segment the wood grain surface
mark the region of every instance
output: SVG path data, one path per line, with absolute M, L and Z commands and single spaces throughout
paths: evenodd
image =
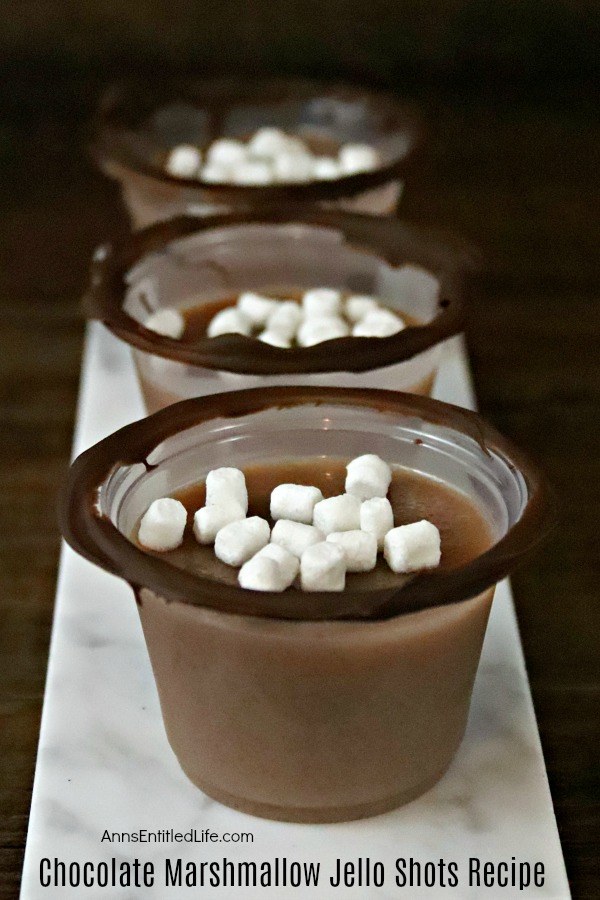
M 420 175 L 408 186 L 401 210 L 404 218 L 457 230 L 481 246 L 487 265 L 470 311 L 468 339 L 481 411 L 499 428 L 538 456 L 557 486 L 563 507 L 563 523 L 552 540 L 513 580 L 525 651 L 554 802 L 575 898 L 600 897 L 598 872 L 599 620 L 598 510 L 600 506 L 600 332 L 598 263 L 600 194 L 597 156 L 600 128 L 587 94 L 578 88 L 541 100 L 423 90 L 417 98 L 431 121 L 430 149 Z M 84 124 L 95 92 L 94 83 L 57 82 L 50 103 L 14 104 L 0 129 L 0 370 L 0 509 L 2 536 L 0 551 L 0 813 L 0 899 L 17 897 L 27 824 L 52 616 L 59 538 L 55 522 L 55 496 L 70 455 L 83 332 L 79 303 L 91 251 L 98 242 L 127 229 L 116 188 L 93 170 L 86 157 Z

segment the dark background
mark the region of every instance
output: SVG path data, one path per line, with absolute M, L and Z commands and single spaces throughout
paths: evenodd
M 409 220 L 454 229 L 479 244 L 487 264 L 470 312 L 468 336 L 481 410 L 496 426 L 539 457 L 558 488 L 563 508 L 563 523 L 547 546 L 514 579 L 519 618 L 558 822 L 575 898 L 600 897 L 598 863 L 599 595 L 600 404 L 598 247 L 600 243 L 599 123 L 597 113 L 600 14 L 597 0 L 400 0 L 264 0 L 191 2 L 88 0 L 0 0 L 0 593 L 0 898 L 17 896 L 41 710 L 59 545 L 54 513 L 55 495 L 69 457 L 83 332 L 79 303 L 92 248 L 128 227 L 115 187 L 95 172 L 86 155 L 87 125 L 102 85 L 123 75 L 163 81 L 176 74 L 283 72 L 350 79 L 391 88 L 418 104 L 430 123 L 429 147 L 421 170 L 409 183 L 400 213 Z

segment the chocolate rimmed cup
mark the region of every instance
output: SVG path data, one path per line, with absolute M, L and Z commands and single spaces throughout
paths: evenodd
M 448 767 L 464 733 L 471 694 L 496 581 L 505 576 L 545 537 L 555 520 L 553 503 L 540 472 L 511 444 L 473 413 L 425 398 L 390 392 L 303 388 L 238 391 L 184 402 L 122 429 L 82 454 L 73 464 L 61 500 L 62 533 L 77 552 L 132 584 L 157 685 L 167 735 L 184 771 L 199 788 L 225 803 L 255 815 L 291 821 L 345 821 L 382 812 L 415 798 L 435 783 Z M 307 593 L 293 587 L 280 594 L 255 592 L 186 571 L 142 550 L 129 539 L 149 502 L 200 481 L 211 468 L 319 456 L 348 458 L 371 451 L 392 463 L 435 479 L 465 495 L 486 520 L 494 541 L 487 551 L 459 568 L 398 577 L 397 584 L 382 590 L 349 588 L 341 593 Z
M 462 330 L 462 304 L 473 262 L 471 254 L 460 242 L 393 220 L 308 207 L 266 208 L 202 217 L 183 217 L 153 226 L 95 254 L 86 304 L 88 315 L 105 323 L 115 335 L 131 346 L 146 405 L 149 413 L 181 399 L 232 389 L 299 384 L 398 389 L 414 393 L 430 393 L 445 339 Z M 195 308 L 247 290 L 296 290 L 328 285 L 346 292 L 376 295 L 382 304 L 418 322 L 388 338 L 340 338 L 310 347 L 282 349 L 243 335 L 226 335 L 189 341 L 166 338 L 142 326 L 152 313 L 164 307 Z
M 118 181 L 135 229 L 182 214 L 204 214 L 220 209 L 266 203 L 313 202 L 333 205 L 375 215 L 389 215 L 395 211 L 406 175 L 424 138 L 422 125 L 416 113 L 391 94 L 348 85 L 285 78 L 239 79 L 170 82 L 152 89 L 139 83 L 115 85 L 103 97 L 97 118 L 94 155 L 104 172 Z M 164 168 L 169 149 L 180 143 L 206 146 L 219 137 L 244 139 L 263 126 L 273 126 L 297 135 L 315 134 L 332 143 L 368 143 L 377 151 L 382 163 L 374 170 L 332 179 L 261 186 L 205 183 L 198 180 L 173 177 Z

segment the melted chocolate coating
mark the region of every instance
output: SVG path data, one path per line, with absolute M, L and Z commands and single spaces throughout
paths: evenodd
M 182 216 L 135 233 L 121 243 L 105 247 L 104 257 L 93 262 L 89 289 L 84 299 L 87 315 L 100 320 L 119 338 L 143 351 L 196 366 L 245 374 L 289 374 L 343 371 L 358 372 L 385 367 L 408 359 L 463 330 L 463 298 L 475 265 L 472 252 L 462 244 L 445 236 L 443 242 L 431 232 L 390 219 L 289 204 L 249 209 L 200 217 Z M 163 251 L 170 242 L 194 233 L 245 223 L 281 224 L 300 223 L 334 229 L 342 233 L 346 242 L 379 257 L 393 267 L 409 263 L 428 270 L 440 280 L 439 312 L 429 323 L 405 329 L 387 338 L 340 338 L 309 347 L 286 350 L 237 334 L 201 339 L 192 345 L 161 336 L 147 329 L 123 309 L 127 288 L 126 275 L 133 265 L 148 254 Z
M 228 205 L 249 202 L 298 202 L 332 200 L 357 194 L 404 175 L 413 163 L 424 138 L 424 126 L 414 110 L 402 104 L 391 93 L 373 92 L 353 86 L 298 79 L 270 78 L 244 80 L 224 78 L 211 80 L 167 82 L 150 89 L 137 83 L 115 85 L 108 90 L 102 101 L 95 125 L 96 139 L 92 151 L 97 157 L 110 159 L 136 172 L 178 187 L 191 188 L 209 197 L 211 203 Z M 247 105 L 266 108 L 282 103 L 305 104 L 334 103 L 361 104 L 386 136 L 401 135 L 397 153 L 388 161 L 374 170 L 329 180 L 312 181 L 307 183 L 260 186 L 212 184 L 171 176 L 161 163 L 158 140 L 152 134 L 151 118 L 157 112 L 171 107 L 184 105 L 207 112 L 206 144 L 223 135 L 223 126 L 232 108 Z M 193 122 L 189 139 L 193 142 Z
M 531 461 L 476 414 L 445 403 L 398 392 L 310 387 L 283 387 L 224 393 L 180 402 L 118 431 L 79 456 L 71 467 L 60 501 L 60 523 L 64 537 L 78 553 L 129 582 L 138 595 L 143 586 L 168 600 L 218 609 L 225 612 L 281 619 L 313 620 L 332 619 L 383 619 L 433 606 L 455 603 L 477 595 L 513 571 L 523 558 L 545 538 L 556 522 L 556 507 L 546 480 Z M 292 588 L 282 594 L 253 592 L 181 570 L 135 546 L 113 523 L 99 513 L 97 506 L 98 489 L 117 466 L 143 462 L 161 441 L 200 422 L 218 418 L 238 417 L 269 408 L 295 407 L 302 404 L 365 407 L 392 414 L 417 415 L 425 421 L 448 427 L 474 439 L 486 454 L 493 451 L 521 472 L 527 487 L 528 501 L 520 519 L 486 552 L 450 571 L 431 570 L 403 578 L 397 586 L 358 591 L 306 593 Z

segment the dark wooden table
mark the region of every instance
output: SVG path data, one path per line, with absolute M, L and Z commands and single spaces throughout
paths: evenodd
M 598 779 L 599 615 L 598 511 L 600 504 L 600 388 L 598 247 L 600 198 L 597 157 L 600 127 L 585 92 L 578 89 L 549 101 L 427 93 L 419 98 L 433 122 L 430 151 L 421 176 L 408 187 L 402 211 L 405 218 L 456 229 L 479 244 L 487 260 L 486 273 L 471 309 L 468 336 L 481 410 L 497 427 L 540 457 L 559 490 L 564 506 L 563 523 L 552 541 L 514 579 L 519 618 L 553 797 L 575 898 L 600 897 L 598 870 Z M 0 558 L 1 773 L 0 898 L 16 897 L 26 832 L 51 624 L 59 540 L 55 522 L 55 496 L 69 456 L 77 392 L 83 328 L 78 305 L 92 248 L 102 239 L 125 231 L 126 223 L 116 190 L 91 168 L 84 151 L 83 123 L 93 94 L 93 85 L 57 85 L 52 104 L 27 104 L 1 127 L 0 326 L 1 393 L 0 508 L 2 531 Z

